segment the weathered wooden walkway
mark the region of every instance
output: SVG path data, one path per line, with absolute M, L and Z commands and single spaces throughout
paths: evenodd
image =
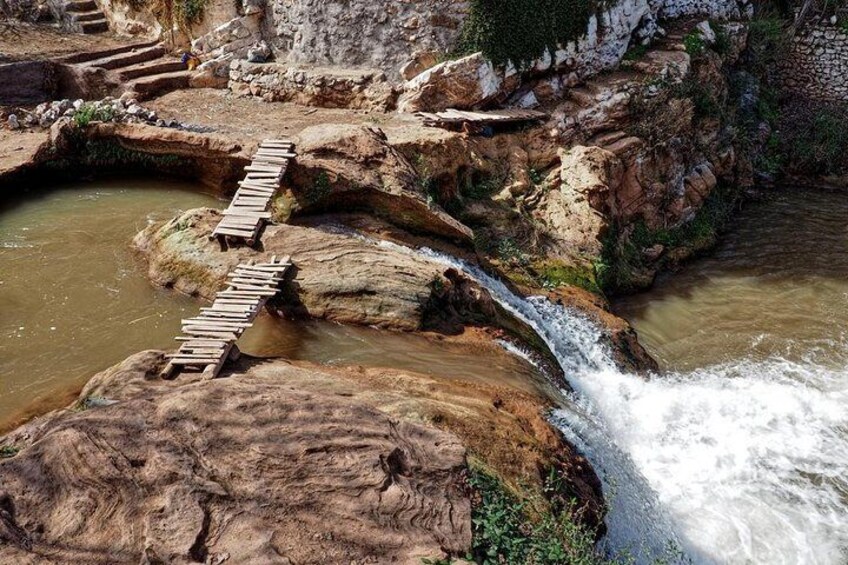
M 228 275 L 228 289 L 218 292 L 212 307 L 202 308 L 199 317 L 183 320 L 183 336 L 175 338 L 182 344 L 177 352 L 169 355 L 169 363 L 160 375 L 164 378 L 171 378 L 181 370 L 203 371 L 205 378 L 212 379 L 218 375 L 227 359 L 238 359 L 239 353 L 236 342 L 246 329 L 250 327 L 269 299 L 279 292 L 279 286 L 291 265 L 289 257 L 278 260 L 274 256 L 269 262 L 254 264 L 241 264 Z
M 521 109 L 507 109 L 488 111 L 465 111 L 453 109 L 449 109 L 442 112 L 433 113 L 419 112 L 415 115 L 424 119 L 424 124 L 428 126 L 441 127 L 460 126 L 465 123 L 483 126 L 499 124 L 516 123 L 546 119 L 549 115 L 540 111 Z
M 289 160 L 295 158 L 294 144 L 287 140 L 264 140 L 250 163 L 245 169 L 247 173 L 245 179 L 239 183 L 239 187 L 230 205 L 224 212 L 224 216 L 215 228 L 211 236 L 220 242 L 222 249 L 226 249 L 229 241 L 242 240 L 252 247 L 257 243 L 263 224 L 271 218 L 270 204 L 286 173 Z

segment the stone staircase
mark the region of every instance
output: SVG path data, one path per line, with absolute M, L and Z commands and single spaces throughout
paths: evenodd
M 109 23 L 95 0 L 69 0 L 64 2 L 56 0 L 52 4 L 52 8 L 57 18 L 68 31 L 86 34 L 102 33 L 109 31 Z
M 161 44 L 148 42 L 108 51 L 91 53 L 68 62 L 87 67 L 103 69 L 115 76 L 124 92 L 134 92 L 137 100 L 146 100 L 175 90 L 188 88 L 192 74 L 180 60 L 170 55 L 166 47 Z

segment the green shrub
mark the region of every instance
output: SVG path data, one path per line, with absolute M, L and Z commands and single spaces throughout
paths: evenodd
M 0 459 L 9 458 L 13 457 L 19 453 L 20 449 L 14 446 L 4 446 L 0 448 Z
M 732 45 L 730 37 L 722 24 L 710 21 L 710 25 L 715 34 L 715 40 L 711 48 L 720 55 L 726 55 L 730 52 Z
M 787 30 L 787 22 L 776 9 L 766 6 L 756 10 L 755 17 L 748 23 L 749 29 L 746 56 L 746 69 L 757 77 L 765 77 L 769 69 L 784 58 L 789 46 L 789 34 Z
M 107 122 L 112 120 L 114 116 L 114 109 L 108 106 L 96 108 L 93 104 L 85 103 L 73 114 L 73 121 L 76 126 L 81 127 L 87 127 L 91 122 L 98 121 Z
M 693 58 L 702 55 L 706 49 L 706 44 L 699 31 L 695 30 L 684 37 L 683 41 L 686 52 Z
M 848 145 L 848 108 L 844 104 L 812 102 L 792 98 L 783 105 L 778 125 L 780 140 L 780 150 L 786 165 L 793 173 L 808 175 L 830 175 L 848 173 L 848 156 L 845 149 Z
M 648 49 L 647 45 L 634 45 L 628 49 L 623 58 L 623 59 L 628 61 L 632 61 L 640 59 L 647 53 Z
M 589 565 L 599 565 L 606 562 L 594 547 L 594 538 L 591 532 L 577 522 L 571 507 L 556 511 L 545 501 L 535 499 L 521 500 L 507 490 L 498 479 L 482 471 L 472 469 L 469 475 L 469 482 L 478 495 L 472 514 L 472 554 L 468 558 L 484 565 L 546 565 L 550 564 Z
M 204 11 L 208 0 L 175 0 L 173 5 L 175 18 L 178 24 L 184 29 L 188 28 L 201 22 L 203 18 Z
M 459 55 L 480 51 L 490 60 L 500 65 L 512 62 L 519 69 L 524 68 L 547 52 L 553 53 L 560 47 L 585 35 L 589 19 L 601 5 L 601 0 L 471 0 L 470 13 L 465 22 L 455 54 Z

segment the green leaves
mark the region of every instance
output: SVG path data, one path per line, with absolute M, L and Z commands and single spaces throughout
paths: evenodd
M 511 62 L 519 69 L 526 68 L 536 59 L 544 56 L 546 52 L 553 53 L 560 47 L 585 35 L 589 19 L 601 3 L 597 0 L 472 0 L 470 14 L 465 23 L 459 44 L 459 52 L 464 54 L 480 51 L 495 64 L 504 65 Z
M 569 507 L 556 513 L 547 501 L 533 498 L 521 500 L 509 493 L 496 478 L 478 470 L 472 470 L 469 476 L 469 482 L 476 491 L 479 500 L 473 511 L 472 524 L 473 529 L 472 554 L 468 558 L 484 565 L 560 565 L 599 565 L 606 562 L 594 549 L 594 539 L 590 532 L 576 522 Z M 556 479 L 556 472 L 551 475 Z

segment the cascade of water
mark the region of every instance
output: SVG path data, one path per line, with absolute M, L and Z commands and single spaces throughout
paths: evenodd
M 552 414 L 552 420 L 590 460 L 603 479 L 609 508 L 604 548 L 612 554 L 631 554 L 637 563 L 691 561 L 698 563 L 844 563 L 848 541 L 848 482 L 843 472 L 848 466 L 848 372 L 838 372 L 814 365 L 801 365 L 777 359 L 762 363 L 739 362 L 683 374 L 661 375 L 648 380 L 618 371 L 601 340 L 600 330 L 581 315 L 541 297 L 521 298 L 477 267 L 424 248 L 419 253 L 464 272 L 484 286 L 501 306 L 532 327 L 551 349 L 573 387 L 572 404 Z

